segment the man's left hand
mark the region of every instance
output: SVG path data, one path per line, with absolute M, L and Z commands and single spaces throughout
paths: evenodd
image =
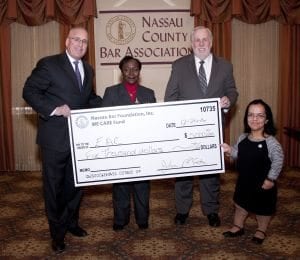
M 229 98 L 226 96 L 224 96 L 220 99 L 221 107 L 221 108 L 225 109 L 223 108 L 229 108 L 231 103 L 230 102 Z

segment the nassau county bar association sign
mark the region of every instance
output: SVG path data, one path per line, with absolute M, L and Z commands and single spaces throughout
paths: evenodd
M 130 55 L 140 59 L 145 64 L 169 64 L 179 57 L 187 55 L 191 52 L 190 37 L 190 32 L 193 27 L 193 20 L 190 16 L 189 10 L 172 10 L 130 11 L 126 10 L 118 13 L 107 11 L 103 12 L 99 11 L 100 15 L 96 20 L 95 33 L 97 59 L 101 66 L 112 65 L 118 64 L 119 60 L 126 55 Z

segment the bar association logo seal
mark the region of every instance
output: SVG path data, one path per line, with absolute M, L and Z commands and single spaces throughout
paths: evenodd
M 77 116 L 75 123 L 76 121 L 76 126 L 81 129 L 83 129 L 87 127 L 89 123 L 89 121 L 87 117 L 82 115 L 78 117 Z
M 123 45 L 127 44 L 131 41 L 132 41 L 135 36 L 136 32 L 136 27 L 134 23 L 129 17 L 121 15 L 120 15 L 113 17 L 107 22 L 106 27 L 106 34 L 109 41 L 117 45 Z

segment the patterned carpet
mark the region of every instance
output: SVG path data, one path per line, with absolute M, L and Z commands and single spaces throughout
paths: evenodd
M 266 239 L 262 245 L 256 245 L 250 242 L 256 227 L 255 219 L 251 216 L 247 219 L 244 236 L 240 238 L 223 239 L 222 233 L 230 226 L 233 214 L 232 198 L 236 175 L 235 171 L 222 174 L 221 199 L 221 209 L 220 214 L 222 221 L 221 227 L 213 228 L 208 226 L 206 217 L 202 215 L 199 205 L 199 194 L 197 182 L 195 180 L 194 202 L 187 225 L 176 227 L 173 220 L 175 214 L 174 199 L 174 186 L 173 179 L 160 180 L 152 181 L 151 192 L 151 207 L 150 226 L 148 230 L 139 230 L 133 219 L 127 228 L 119 232 L 113 232 L 112 227 L 112 214 L 111 185 L 94 186 L 85 188 L 85 196 L 82 203 L 81 214 L 81 225 L 89 232 L 89 236 L 84 238 L 77 238 L 67 234 L 66 239 L 67 250 L 58 256 L 53 253 L 50 246 L 49 233 L 44 211 L 41 182 L 41 176 L 40 172 L 0 173 L 0 259 L 240 259 L 300 259 L 300 170 L 291 169 L 285 171 L 279 182 L 279 194 L 278 211 L 268 230 Z

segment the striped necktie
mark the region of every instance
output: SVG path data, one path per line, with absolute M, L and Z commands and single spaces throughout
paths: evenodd
M 204 64 L 204 61 L 202 60 L 200 61 L 199 74 L 199 79 L 201 88 L 204 94 L 206 94 L 207 88 L 207 83 L 206 76 L 203 64 Z

